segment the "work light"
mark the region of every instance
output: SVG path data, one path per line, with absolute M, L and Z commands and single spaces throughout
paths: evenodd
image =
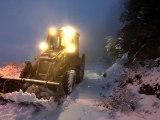
M 75 29 L 73 27 L 67 26 L 68 27 L 63 27 L 62 30 L 63 32 L 62 33 L 64 37 L 70 37 L 71 38 L 75 36 Z
M 48 48 L 48 44 L 46 42 L 42 42 L 39 44 L 39 48 L 43 51 L 47 50 Z
M 49 35 L 54 36 L 57 32 L 55 28 L 51 27 L 50 27 L 48 31 Z
M 72 44 L 68 45 L 66 48 L 66 52 L 70 53 L 74 53 L 76 50 L 76 46 Z

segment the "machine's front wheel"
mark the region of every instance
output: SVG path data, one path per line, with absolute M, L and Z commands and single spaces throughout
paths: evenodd
M 66 75 L 65 75 L 63 84 L 64 88 L 66 94 L 70 94 L 74 88 L 75 87 L 76 79 L 76 74 L 75 70 L 70 70 L 68 71 L 67 71 Z
M 83 53 L 81 63 L 78 67 L 77 72 L 77 83 L 79 83 L 83 80 L 84 76 L 85 62 L 85 55 Z
M 82 57 L 82 62 L 80 67 L 80 71 L 81 81 L 83 80 L 84 76 L 85 64 L 85 54 L 83 54 Z

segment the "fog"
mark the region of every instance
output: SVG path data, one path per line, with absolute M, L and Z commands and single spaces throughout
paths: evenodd
M 39 42 L 46 39 L 47 33 L 47 28 L 50 26 L 54 26 L 60 28 L 66 25 L 73 25 L 80 34 L 80 45 L 81 53 L 86 53 L 87 63 L 91 63 L 94 64 L 100 61 L 106 61 L 106 63 L 110 63 L 106 56 L 105 43 L 106 42 L 105 38 L 108 36 L 115 36 L 122 24 L 118 21 L 123 8 L 122 0 L 33 0 L 25 0 L 3 1 L 1 0 L 0 3 L 0 60 L 0 64 L 1 64 L 7 61 L 13 61 L 22 62 L 26 60 L 31 59 L 39 52 L 38 47 Z

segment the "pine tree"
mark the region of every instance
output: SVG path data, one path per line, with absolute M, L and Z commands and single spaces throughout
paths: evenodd
M 118 35 L 118 38 L 122 38 L 118 40 L 118 42 L 122 49 L 122 53 L 124 53 L 128 52 L 130 60 L 132 61 L 135 57 L 142 58 L 155 58 L 160 56 L 160 5 L 158 0 L 124 0 L 125 7 L 125 11 L 123 12 L 121 16 L 120 21 L 124 23 L 124 26 L 120 31 Z
M 121 49 L 119 45 L 118 44 L 116 39 L 110 36 L 108 38 L 107 36 L 107 41 L 106 46 L 105 46 L 109 57 L 111 58 L 113 62 L 119 57 L 120 53 L 120 49 Z

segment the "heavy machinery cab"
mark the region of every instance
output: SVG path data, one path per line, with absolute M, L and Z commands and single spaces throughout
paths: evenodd
M 80 35 L 74 30 L 70 28 L 71 29 L 66 28 L 59 30 L 53 29 L 55 28 L 50 28 L 48 32 L 48 36 L 46 41 L 47 42 L 40 44 L 40 49 L 41 47 L 42 51 L 39 56 L 41 57 L 39 58 L 44 58 L 44 56 L 52 57 L 53 58 L 58 57 L 60 53 L 64 55 L 64 57 L 63 55 L 65 61 L 63 62 L 68 62 L 75 63 L 75 61 L 79 62 L 79 37 Z
M 65 51 L 66 52 L 71 54 L 71 53 L 75 55 L 75 54 L 79 54 L 79 37 L 80 35 L 76 32 L 72 30 L 68 31 L 70 30 L 67 31 L 63 30 L 56 30 L 50 29 L 48 33 L 48 36 L 46 42 L 47 45 L 45 46 L 47 46 L 45 50 L 44 48 L 44 51 L 47 50 L 53 51 L 60 50 L 64 49 Z

